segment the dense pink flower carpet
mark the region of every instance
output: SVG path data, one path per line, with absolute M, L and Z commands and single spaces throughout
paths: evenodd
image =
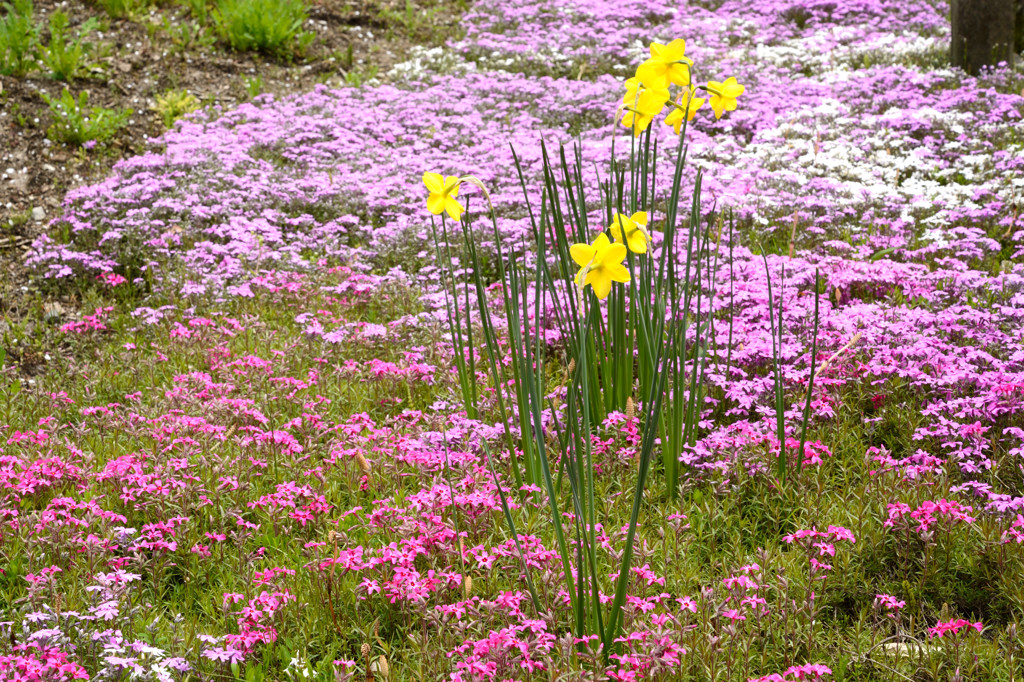
M 258 99 L 235 109 L 200 112 L 181 122 L 101 183 L 76 189 L 26 259 L 43 287 L 81 291 L 85 314 L 60 328 L 75 359 L 23 386 L 0 431 L 0 542 L 4 591 L 0 677 L 29 680 L 235 679 L 387 679 L 897 679 L 928 667 L 989 680 L 965 647 L 1000 666 L 1024 602 L 1008 577 L 1021 576 L 1024 508 L 1024 76 L 1004 67 L 973 77 L 948 67 L 948 7 L 930 0 L 653 0 L 479 0 L 463 16 L 464 35 L 441 49 L 421 50 L 389 75 L 389 84 Z M 529 220 L 512 153 L 523 165 L 528 193 L 541 187 L 542 150 L 578 144 L 594 212 L 610 154 L 628 154 L 630 134 L 614 121 L 623 86 L 651 42 L 681 38 L 698 65 L 695 80 L 734 76 L 747 87 L 735 112 L 697 116 L 690 130 L 689 167 L 704 169 L 703 208 L 723 221 L 713 311 L 731 310 L 733 324 L 716 326 L 709 400 L 697 443 L 682 455 L 682 497 L 672 502 L 652 486 L 641 522 L 622 642 L 609 660 L 566 627 L 560 571 L 540 491 L 517 491 L 497 466 L 518 517 L 525 556 L 550 610 L 535 613 L 480 444 L 501 440 L 501 425 L 462 413 L 422 174 L 474 175 L 488 187 L 505 249 L 529 252 Z M 821 275 L 818 377 L 811 403 L 811 443 L 802 479 L 779 492 L 769 483 L 774 411 L 764 248 L 788 335 L 782 354 L 788 424 L 798 425 L 808 374 L 815 271 Z M 635 418 L 613 412 L 594 442 L 608 507 L 627 504 L 637 443 Z M 662 172 L 668 176 L 677 140 L 670 127 L 655 122 Z M 565 343 L 543 312 L 535 323 L 555 357 Z M 605 526 L 598 533 L 608 557 L 622 551 L 623 531 Z M 913 649 L 931 665 L 886 652 L 889 638 Z M 462 195 L 471 212 L 485 208 L 480 194 L 467 186 Z M 480 251 L 493 255 L 495 244 L 482 229 Z M 444 477 L 450 460 L 455 499 Z

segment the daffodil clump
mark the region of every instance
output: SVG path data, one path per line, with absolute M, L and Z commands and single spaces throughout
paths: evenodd
M 605 227 L 594 237 L 582 217 L 590 212 L 582 190 L 563 193 L 554 164 L 544 154 L 544 202 L 538 217 L 530 210 L 535 260 L 517 251 L 505 252 L 489 193 L 478 177 L 423 173 L 428 211 L 441 220 L 430 222 L 440 263 L 445 270 L 445 299 L 459 385 L 467 416 L 477 419 L 481 409 L 496 410 L 516 487 L 531 485 L 546 493 L 577 637 L 596 634 L 607 659 L 613 654 L 623 628 L 622 610 L 630 585 L 632 550 L 646 481 L 659 452 L 669 498 L 678 497 L 679 459 L 684 447 L 694 447 L 702 414 L 706 336 L 714 330 L 702 309 L 702 277 L 715 277 L 709 260 L 711 227 L 701 216 L 701 170 L 695 170 L 690 201 L 681 200 L 684 128 L 707 101 L 717 118 L 734 109 L 744 89 L 734 78 L 695 86 L 683 39 L 650 45 L 650 56 L 625 83 L 626 95 L 616 120 L 647 139 L 640 145 L 632 144 L 627 168 L 614 159 L 598 205 L 607 206 Z M 634 412 L 640 404 L 642 432 L 633 496 L 633 511 L 618 569 L 613 600 L 606 612 L 602 607 L 602 568 L 598 559 L 599 508 L 595 501 L 591 445 L 594 425 L 603 423 L 611 412 Z M 485 280 L 474 238 L 474 215 L 457 199 L 463 182 L 479 188 L 489 209 L 505 321 L 503 333 L 491 318 L 490 283 Z M 533 319 L 548 305 L 565 345 L 564 402 L 553 427 L 544 422 L 552 388 L 547 355 L 525 306 L 533 293 Z M 664 122 L 681 136 L 670 188 L 655 199 L 654 182 L 657 154 L 651 154 L 651 123 L 668 107 Z M 555 468 L 546 434 L 552 427 L 559 447 L 560 477 L 567 476 L 577 523 L 563 527 L 565 499 L 551 474 Z M 543 610 L 525 560 L 523 571 L 535 610 Z M 515 518 L 503 496 L 502 508 L 513 539 L 518 544 Z M 484 366 L 496 404 L 481 399 L 491 390 L 477 385 Z M 556 285 L 571 279 L 579 296 L 561 296 Z M 657 206 L 660 249 L 654 251 L 651 228 Z M 452 256 L 452 237 L 462 240 L 459 267 Z M 497 487 L 497 476 L 484 442 L 485 453 Z M 461 224 L 459 230 L 448 230 L 448 219 Z M 556 255 L 552 268 L 546 267 L 548 253 Z M 517 160 L 520 185 L 527 181 Z
M 623 98 L 621 124 L 632 130 L 635 136 L 639 136 L 667 107 L 671 109 L 663 122 L 673 128 L 676 134 L 680 134 L 684 123 L 690 121 L 708 100 L 717 120 L 727 111 L 734 111 L 737 106 L 737 99 L 746 88 L 731 77 L 722 82 L 714 81 L 694 86 L 691 82 L 692 59 L 685 56 L 686 45 L 684 39 L 675 39 L 667 45 L 656 43 L 650 44 L 650 57 L 638 67 L 635 76 L 625 81 L 626 92 Z M 673 85 L 678 89 L 675 95 L 670 92 Z M 699 92 L 706 96 L 696 96 Z

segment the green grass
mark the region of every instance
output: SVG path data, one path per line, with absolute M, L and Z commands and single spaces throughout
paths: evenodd
M 313 34 L 301 30 L 307 18 L 308 7 L 304 0 L 218 0 L 213 16 L 216 28 L 223 41 L 236 51 L 253 51 L 288 60 L 301 56 L 314 38 Z
M 836 420 L 811 425 L 809 437 L 831 444 L 833 457 L 778 486 L 769 475 L 738 472 L 690 475 L 677 502 L 669 502 L 661 476 L 653 476 L 641 515 L 648 520 L 635 563 L 666 577 L 666 586 L 640 587 L 640 593 L 666 592 L 698 598 L 702 587 L 713 587 L 743 564 L 759 563 L 770 611 L 755 627 L 747 622 L 752 656 L 749 672 L 737 643 L 712 644 L 701 634 L 713 627 L 710 615 L 701 613 L 676 680 L 733 679 L 807 660 L 828 661 L 840 680 L 945 679 L 952 671 L 953 651 L 925 640 L 920 658 L 900 657 L 883 646 L 893 627 L 871 608 L 876 592 L 896 593 L 931 624 L 943 611 L 983 620 L 993 633 L 970 639 L 960 654 L 966 680 L 1008 680 L 1006 626 L 1019 622 L 1024 588 L 1024 557 L 1013 547 L 1000 549 L 991 543 L 999 537 L 991 522 L 954 530 L 940 548 L 929 549 L 916 535 L 904 536 L 884 527 L 887 500 L 938 499 L 957 481 L 937 476 L 928 487 L 901 482 L 894 474 L 879 475 L 864 454 L 869 446 L 885 445 L 900 456 L 916 448 L 907 438 L 918 418 L 914 401 L 893 383 L 892 400 L 878 410 L 884 421 L 868 429 L 862 419 L 867 397 L 850 388 L 841 395 Z M 456 397 L 454 377 L 404 394 L 385 382 L 352 381 L 339 368 L 345 360 L 400 360 L 405 347 L 428 346 L 440 329 L 411 328 L 404 344 L 343 343 L 334 347 L 303 339 L 294 318 L 299 310 L 324 310 L 348 320 L 381 323 L 420 313 L 415 291 L 397 284 L 344 304 L 318 290 L 332 281 L 323 275 L 293 294 L 282 292 L 198 307 L 196 315 L 240 320 L 248 331 L 231 336 L 206 330 L 193 339 L 172 338 L 175 318 L 148 327 L 125 315 L 114 315 L 109 331 L 73 340 L 43 378 L 0 396 L 3 423 L 30 425 L 47 416 L 81 428 L 75 445 L 91 455 L 93 470 L 120 456 L 161 447 L 145 430 L 99 429 L 79 412 L 82 406 L 125 402 L 125 394 L 144 391 L 130 410 L 151 419 L 172 409 L 200 410 L 202 404 L 165 397 L 189 371 L 210 371 L 210 347 L 273 360 L 275 376 L 304 377 L 314 366 L 321 373 L 319 384 L 289 398 L 290 390 L 255 372 L 246 380 L 245 395 L 276 425 L 301 416 L 304 402 L 320 393 L 333 401 L 316 408 L 326 420 L 341 421 L 362 411 L 384 424 L 406 409 L 427 410 L 438 396 Z M 317 675 L 326 675 L 331 657 L 356 657 L 362 644 L 369 641 L 375 657 L 386 653 L 400 680 L 435 679 L 446 669 L 436 654 L 459 645 L 450 630 L 421 632 L 408 608 L 379 599 L 355 600 L 359 575 L 337 575 L 332 579 L 333 611 L 327 606 L 324 579 L 300 572 L 293 586 L 304 606 L 284 610 L 279 643 L 246 668 L 257 679 L 282 679 L 294 653 L 303 651 Z M 172 615 L 182 613 L 185 637 L 229 625 L 216 602 L 223 591 L 244 591 L 251 570 L 249 554 L 225 547 L 209 562 L 190 555 L 173 566 L 153 566 L 140 595 L 158 607 L 136 618 L 139 631 L 151 625 L 155 643 L 172 641 Z M 320 487 L 338 511 L 390 497 L 397 504 L 428 482 L 430 476 L 380 455 L 374 465 L 369 490 L 360 491 L 354 462 L 335 467 Z M 850 527 L 858 543 L 840 549 L 825 587 L 809 584 L 805 556 L 781 539 L 798 528 Z M 629 519 L 630 463 L 602 460 L 596 498 L 610 536 Z M 272 565 L 299 566 L 309 561 L 301 544 L 325 538 L 326 528 L 318 525 L 283 535 L 269 517 L 257 514 L 264 527 L 247 547 L 265 546 Z M 7 604 L 24 595 L 25 545 L 13 536 L 3 549 L 6 573 L 0 576 L 0 594 Z M 203 459 L 214 466 L 196 470 L 207 490 L 216 491 L 220 466 L 247 456 L 236 440 L 203 443 Z M 228 495 L 216 492 L 198 524 L 179 537 L 181 544 L 234 522 Z M 282 459 L 260 476 L 244 475 L 252 497 L 272 492 L 276 483 L 298 477 L 304 465 Z M 468 545 L 499 543 L 509 539 L 499 512 L 467 524 Z M 473 594 L 484 596 L 520 587 L 512 571 L 475 577 Z M 527 504 L 516 512 L 521 533 L 547 535 L 546 507 Z M 380 531 L 362 524 L 356 515 L 339 526 L 349 544 L 386 542 Z M 818 591 L 818 621 L 811 645 L 809 623 L 796 610 L 811 589 Z M 75 494 L 71 484 L 25 500 L 21 513 L 31 516 L 57 494 Z M 113 503 L 133 527 L 152 521 L 152 509 Z M 62 600 L 69 609 L 87 603 L 89 596 L 69 580 Z M 744 458 L 771 469 L 775 454 L 753 448 Z M 55 550 L 32 561 L 32 569 L 52 561 L 78 572 Z M 93 491 L 115 500 L 120 485 L 112 480 Z M 416 567 L 423 571 L 450 567 L 434 555 Z M 46 395 L 63 390 L 74 403 L 55 407 Z M 671 514 L 686 514 L 686 529 L 672 527 Z M 550 598 L 553 585 L 538 588 Z M 444 357 L 427 358 L 443 367 Z

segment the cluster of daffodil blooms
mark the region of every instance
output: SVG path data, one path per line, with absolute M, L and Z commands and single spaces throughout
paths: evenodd
M 639 136 L 668 105 L 673 110 L 665 117 L 665 124 L 671 126 L 679 135 L 684 121 L 690 121 L 708 100 L 716 118 L 721 118 L 724 112 L 736 109 L 738 97 L 746 90 L 732 76 L 723 82 L 711 81 L 704 85 L 695 86 L 691 85 L 691 68 L 694 62 L 685 55 L 685 40 L 677 39 L 666 45 L 655 43 L 650 44 L 650 57 L 638 67 L 635 76 L 625 81 L 626 91 L 622 106 L 623 111 L 622 124 L 633 130 L 635 136 Z M 680 87 L 675 97 L 671 95 L 670 88 L 674 85 Z M 708 97 L 696 97 L 697 91 L 704 91 Z
M 624 112 L 621 122 L 639 136 L 667 106 L 673 109 L 665 118 L 665 123 L 680 135 L 684 121 L 691 121 L 707 100 L 718 120 L 724 112 L 736 110 L 738 97 L 746 90 L 734 77 L 697 86 L 691 85 L 691 69 L 694 61 L 685 56 L 685 40 L 677 39 L 666 45 L 654 42 L 650 46 L 650 57 L 638 67 L 634 76 L 625 82 L 626 91 L 620 111 Z M 650 237 L 647 212 L 639 211 L 629 216 L 617 212 L 609 228 L 614 242 L 603 232 L 590 244 L 577 243 L 571 247 L 570 256 L 580 268 L 574 281 L 581 290 L 590 284 L 599 299 L 605 299 L 610 294 L 612 282 L 629 283 L 631 275 L 623 263 L 629 251 L 639 255 L 647 253 Z M 468 179 L 425 172 L 422 179 L 429 193 L 427 204 L 428 210 L 435 215 L 445 213 L 458 222 L 465 208 L 457 199 L 460 183 Z M 671 86 L 679 86 L 676 95 L 671 94 Z M 695 97 L 697 91 L 703 91 L 707 97 Z
M 602 232 L 592 244 L 575 244 L 571 247 L 570 256 L 581 267 L 574 281 L 581 290 L 589 283 L 600 300 L 605 299 L 610 292 L 612 282 L 630 282 L 630 273 L 622 263 L 627 254 L 627 249 L 637 254 L 643 254 L 647 252 L 650 235 L 647 228 L 648 217 L 646 211 L 639 211 L 628 216 L 617 212 L 609 228 L 614 238 L 614 243 Z M 434 215 L 445 213 L 457 222 L 466 208 L 456 199 L 463 178 L 424 172 L 423 181 L 428 191 L 427 208 Z
M 664 121 L 680 135 L 684 120 L 689 122 L 708 99 L 717 120 L 726 111 L 736 110 L 738 98 L 746 89 L 731 77 L 723 82 L 711 81 L 701 86 L 692 87 L 690 73 L 693 61 L 685 56 L 685 40 L 677 39 L 666 45 L 655 43 L 650 44 L 650 57 L 638 67 L 635 76 L 625 82 L 626 91 L 621 109 L 624 113 L 621 123 L 639 136 L 668 105 L 673 108 Z M 570 255 L 580 268 L 575 279 L 576 285 L 582 289 L 589 284 L 598 298 L 604 300 L 610 292 L 612 282 L 629 283 L 631 274 L 622 263 L 629 251 L 639 255 L 647 253 L 650 237 L 647 212 L 639 211 L 629 216 L 617 212 L 610 227 L 614 243 L 602 232 L 592 244 L 573 244 Z M 695 97 L 697 89 L 706 92 L 709 97 Z M 674 98 L 669 89 L 674 85 L 680 87 Z

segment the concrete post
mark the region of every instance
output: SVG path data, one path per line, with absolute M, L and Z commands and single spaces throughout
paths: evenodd
M 951 53 L 952 64 L 963 68 L 971 74 L 977 74 L 982 67 L 1002 62 L 1013 63 L 1015 42 L 1015 20 L 1017 0 L 951 0 L 951 26 L 952 30 Z

